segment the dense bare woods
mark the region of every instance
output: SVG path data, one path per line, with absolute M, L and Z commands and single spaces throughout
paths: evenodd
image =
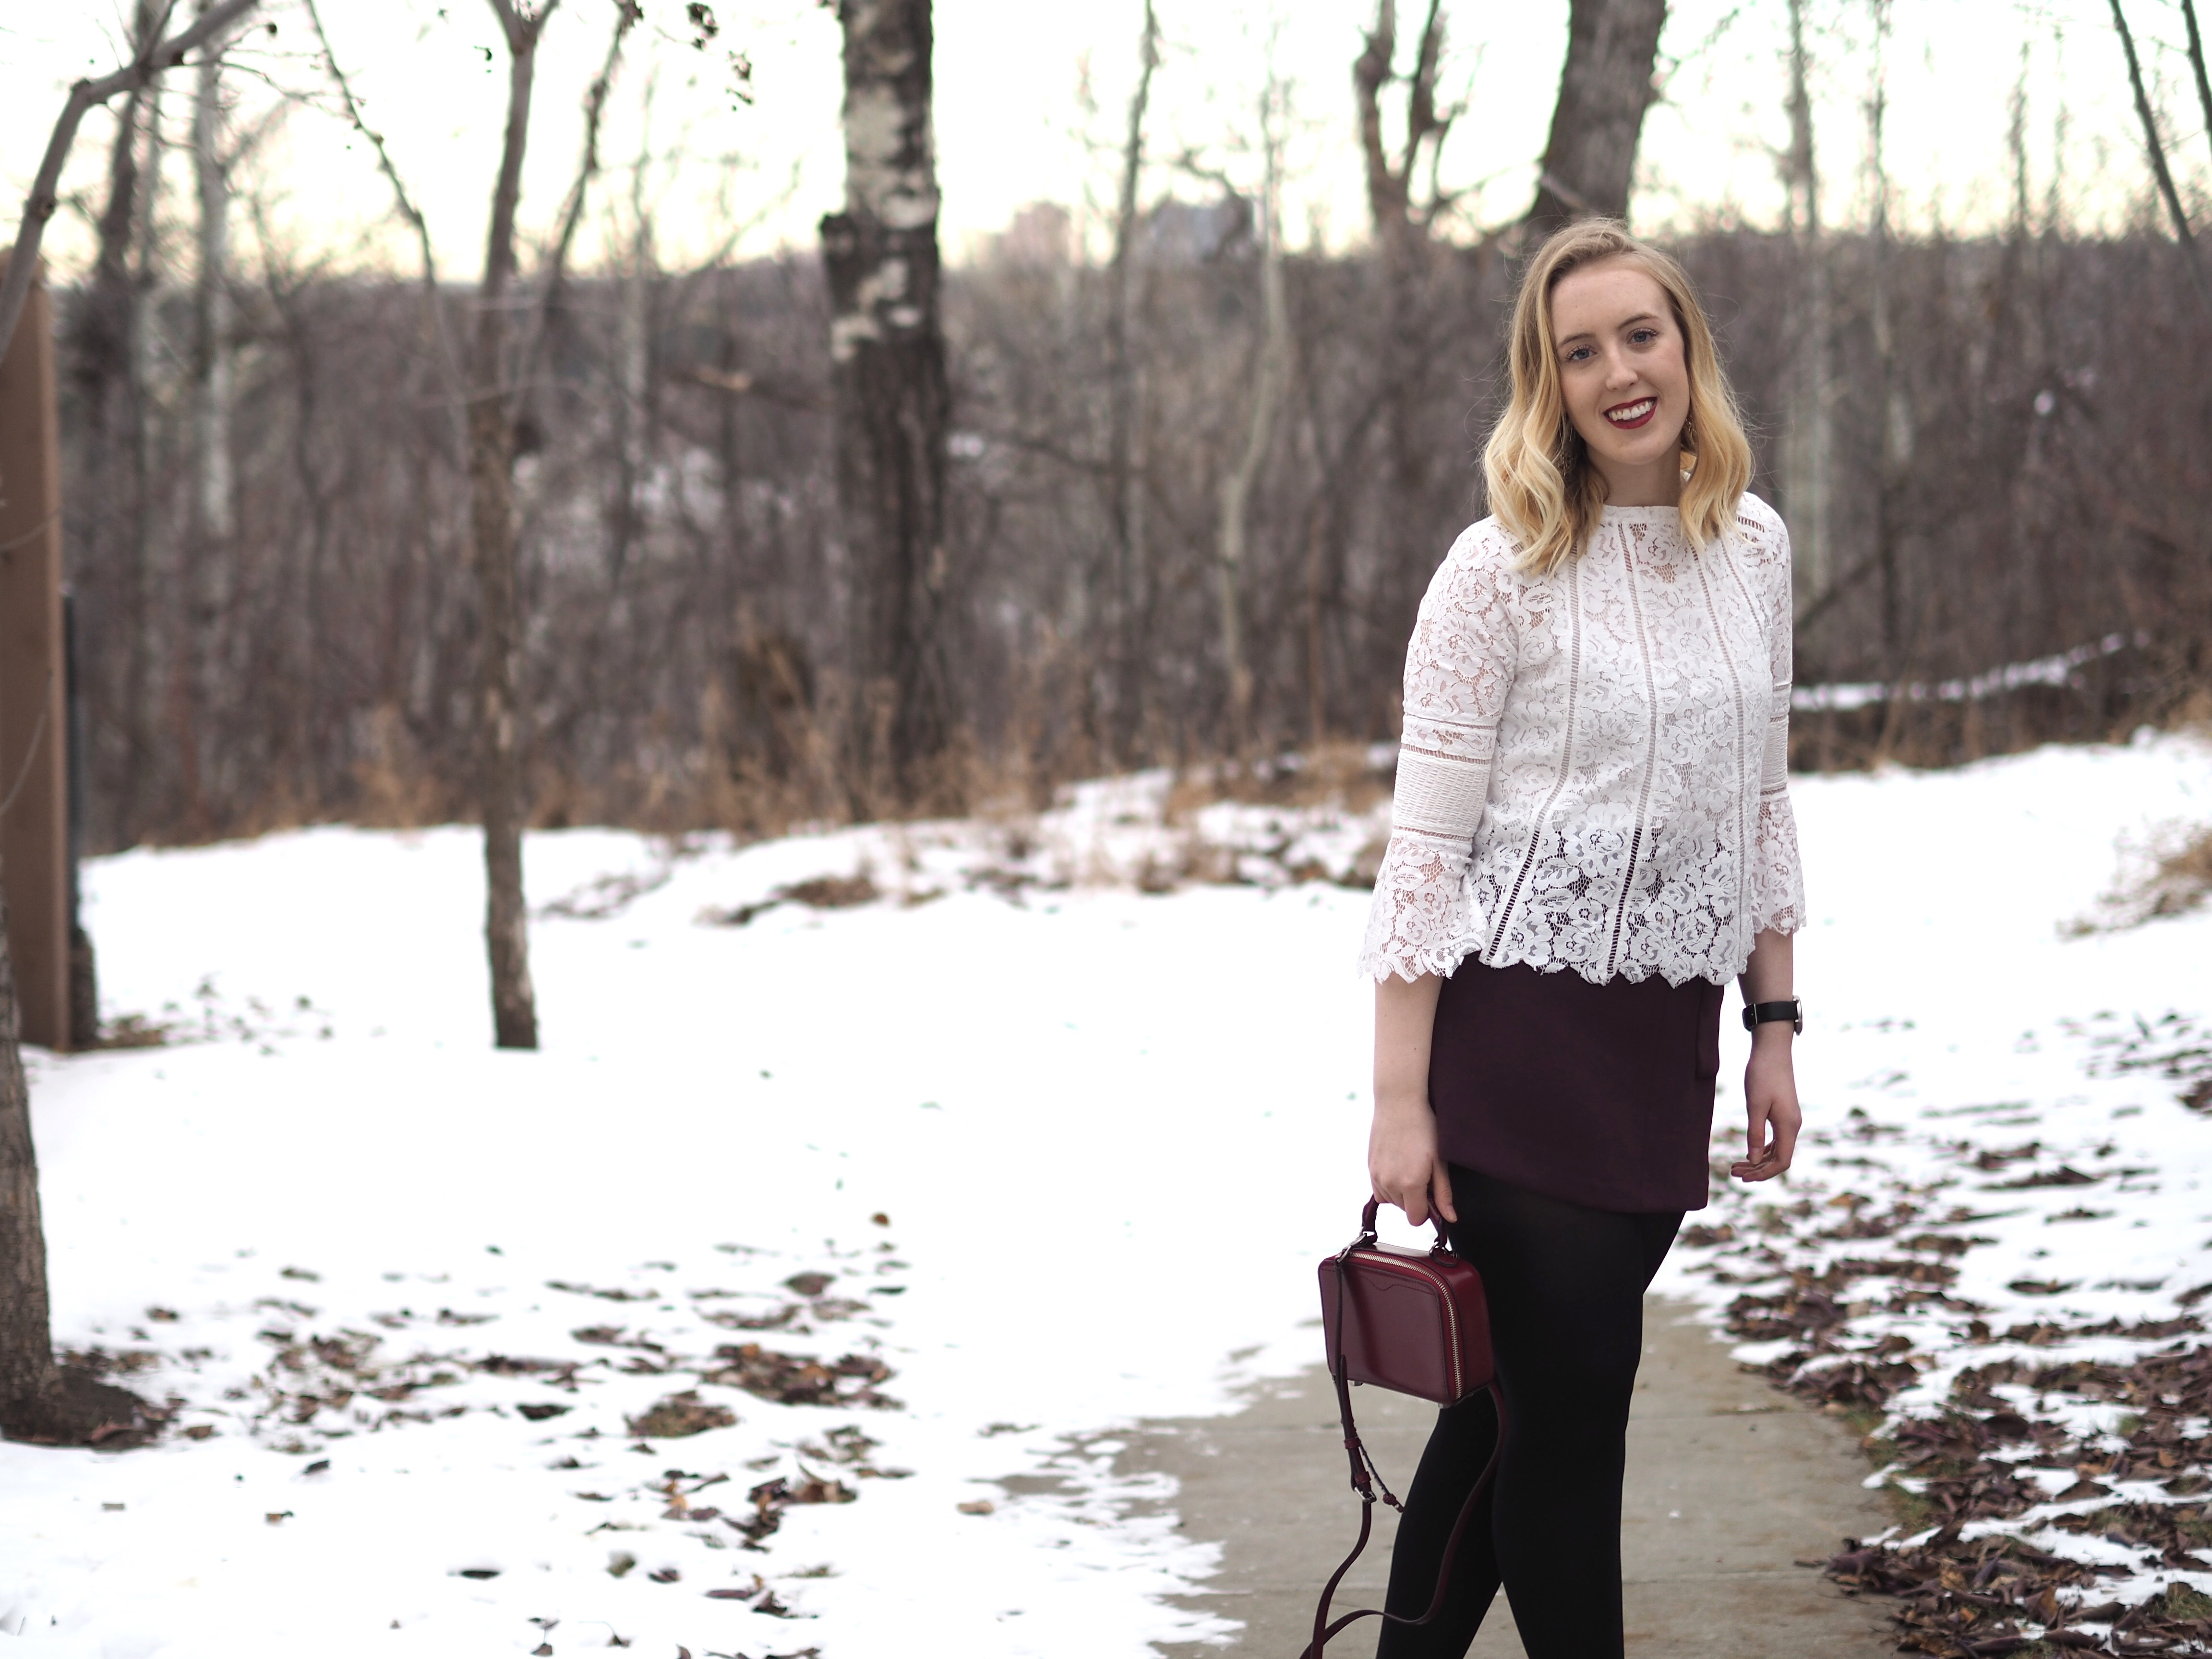
M 1284 246 L 1267 165 L 1219 200 L 1205 164 L 1165 158 L 1148 133 L 1149 68 L 1115 137 L 1109 246 L 1087 264 L 1058 209 L 1029 209 L 983 260 L 940 271 L 922 220 L 857 239 L 851 211 L 829 221 L 830 255 L 667 269 L 657 260 L 653 197 L 588 150 L 540 262 L 514 270 L 505 427 L 514 487 L 516 749 L 528 819 L 761 830 L 808 817 L 1026 796 L 1087 771 L 1391 737 L 1402 646 L 1430 571 L 1480 504 L 1474 458 L 1499 395 L 1498 333 L 1524 228 L 1484 232 L 1441 184 L 1436 155 L 1461 112 L 1443 77 L 1449 9 L 1384 3 L 1351 70 L 1344 142 L 1361 147 L 1373 234 L 1364 252 L 1328 258 Z M 72 544 L 91 716 L 91 845 L 205 837 L 323 817 L 422 823 L 482 813 L 477 665 L 504 630 L 471 574 L 471 501 L 458 358 L 476 295 L 422 269 L 386 275 L 307 266 L 260 233 L 252 169 L 195 186 L 258 234 L 232 238 L 219 292 L 147 257 L 163 160 L 150 83 L 125 112 L 92 271 L 64 295 Z M 1778 233 L 1715 229 L 1679 248 L 1711 296 L 1759 443 L 1759 481 L 1799 538 L 1800 680 L 1933 685 L 2121 636 L 2064 684 L 1981 698 L 1881 696 L 1799 720 L 1802 762 L 1957 757 L 2059 735 L 2100 735 L 2181 708 L 2212 677 L 2212 538 L 2202 524 L 2212 392 L 2172 365 L 2212 359 L 2212 326 L 2146 175 L 2140 232 L 2087 240 L 2020 185 L 2008 230 L 1978 240 L 1890 228 L 1878 73 L 1867 100 L 1872 219 L 1840 231 L 1826 214 L 1805 87 L 1813 40 L 1796 6 L 1782 90 L 1789 214 Z M 942 319 L 909 343 L 945 377 L 902 410 L 832 349 L 896 309 L 869 272 L 887 256 L 934 294 Z M 1577 5 L 1560 106 L 1649 83 L 1657 7 Z M 1634 137 L 1562 115 L 1536 212 L 1625 200 Z M 851 60 L 887 109 L 919 71 L 890 35 Z M 583 211 L 621 218 L 613 269 L 563 270 Z M 894 121 L 871 138 L 893 184 L 928 158 Z M 900 459 L 875 483 L 852 471 L 869 410 Z M 1248 156 L 1273 156 L 1273 92 L 1244 114 Z M 915 29 L 914 8 L 853 6 L 845 22 Z M 1158 19 L 1146 13 L 1139 62 L 1157 64 Z M 168 216 L 204 218 L 173 190 Z
M 1801 721 L 1814 756 L 1843 763 L 1880 744 L 1929 758 L 2121 726 L 2172 708 L 2211 671 L 2212 552 L 2203 516 L 2212 390 L 2166 366 L 2212 359 L 2212 336 L 2168 240 L 1802 239 L 1741 234 L 1693 239 L 1680 249 L 1712 300 L 1761 444 L 1760 487 L 1789 510 L 1779 451 L 1800 349 L 1791 307 L 1816 247 L 1834 308 L 1826 589 L 1801 589 L 1800 681 L 1942 680 L 2140 630 L 2149 642 L 2101 660 L 2076 690 Z M 515 474 L 526 636 L 520 690 L 535 818 L 750 828 L 851 808 L 839 741 L 848 706 L 849 552 L 836 520 L 827 294 L 816 262 L 648 274 L 635 300 L 611 281 L 574 282 Z M 236 530 L 225 551 L 225 607 L 188 630 L 167 527 L 189 522 L 189 388 L 156 377 L 149 395 L 147 556 L 122 538 L 77 543 L 94 724 L 94 841 L 106 846 L 335 816 L 427 822 L 471 805 L 471 681 L 478 618 L 437 344 L 409 283 L 240 272 L 233 422 Z M 1143 391 L 1132 446 L 1144 497 L 1143 724 L 1124 738 L 1115 728 L 1121 618 L 1096 602 L 1122 554 L 1112 435 L 1113 272 L 1019 252 L 945 277 L 954 416 L 947 505 L 951 572 L 939 614 L 948 690 L 976 775 L 1030 787 L 1113 763 L 1210 757 L 1225 749 L 1236 690 L 1224 651 L 1218 556 L 1223 483 L 1243 467 L 1266 325 L 1261 249 L 1249 234 L 1203 258 L 1202 215 L 1164 211 L 1149 222 L 1129 343 Z M 1510 272 L 1492 254 L 1428 248 L 1414 295 L 1429 366 L 1398 427 L 1391 276 L 1379 260 L 1283 258 L 1282 297 L 1295 344 L 1285 395 L 1247 499 L 1238 586 L 1253 738 L 1260 749 L 1393 734 L 1399 656 L 1426 574 L 1478 505 L 1472 457 L 1498 394 L 1496 334 Z M 643 306 L 645 372 L 635 400 L 617 373 L 626 307 Z M 206 663 L 224 665 L 190 733 L 172 689 Z M 1876 258 L 1895 349 L 1887 393 L 1871 306 Z M 165 292 L 153 304 L 181 335 L 191 296 Z M 1401 430 L 1421 445 L 1419 468 L 1395 464 Z M 2144 316 L 2160 318 L 2160 351 L 2137 349 Z M 80 437 L 76 498 L 96 498 Z

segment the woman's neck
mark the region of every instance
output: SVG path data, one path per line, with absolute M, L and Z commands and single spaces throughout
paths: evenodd
M 1607 505 L 1620 507 L 1680 507 L 1682 481 L 1679 462 L 1671 457 L 1650 465 L 1629 468 L 1597 466 L 1607 486 Z

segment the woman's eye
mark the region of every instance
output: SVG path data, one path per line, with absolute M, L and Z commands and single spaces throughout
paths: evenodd
M 1586 345 L 1569 349 L 1565 360 L 1569 362 L 1576 362 L 1587 360 L 1593 355 L 1593 349 Z
M 1650 343 L 1659 337 L 1656 329 L 1645 328 L 1634 331 L 1631 337 L 1632 343 L 1639 345 Z

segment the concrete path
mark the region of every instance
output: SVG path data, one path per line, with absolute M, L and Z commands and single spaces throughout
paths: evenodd
M 1647 1305 L 1645 1349 L 1631 1424 L 1623 1538 L 1629 1659 L 1870 1659 L 1895 1651 L 1881 1605 L 1853 1600 L 1796 1559 L 1826 1559 L 1846 1535 L 1865 1535 L 1889 1522 L 1879 1501 L 1861 1486 L 1867 1464 L 1842 1427 L 1738 1370 L 1725 1349 L 1680 1306 L 1655 1300 Z M 1167 1471 L 1181 1480 L 1180 1523 L 1189 1535 L 1224 1544 L 1223 1571 L 1191 1604 L 1244 1622 L 1245 1631 L 1226 1650 L 1184 1644 L 1162 1650 L 1172 1658 L 1296 1659 L 1309 1638 L 1314 1595 L 1356 1535 L 1358 1504 L 1349 1490 L 1331 1386 L 1318 1367 L 1300 1380 L 1269 1386 L 1238 1416 L 1157 1424 L 1128 1438 L 1121 1467 Z M 1377 1389 L 1354 1395 L 1363 1435 L 1395 1491 L 1405 1490 L 1433 1418 L 1432 1407 Z M 1340 1610 L 1378 1605 L 1388 1572 L 1392 1520 L 1378 1509 L 1377 1534 L 1338 1597 Z M 1472 1650 L 1473 1659 L 1521 1659 L 1522 1650 L 1501 1593 Z M 1372 1655 L 1375 1620 L 1363 1621 L 1331 1644 L 1331 1659 Z

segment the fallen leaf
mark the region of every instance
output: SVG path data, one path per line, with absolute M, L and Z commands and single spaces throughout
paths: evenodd
M 960 1503 L 956 1506 L 960 1513 L 986 1516 L 994 1512 L 996 1504 L 990 1499 L 976 1499 Z
M 695 1389 L 665 1397 L 641 1415 L 627 1420 L 631 1432 L 643 1438 L 679 1437 L 733 1425 L 739 1420 L 734 1413 L 718 1403 L 701 1400 Z

